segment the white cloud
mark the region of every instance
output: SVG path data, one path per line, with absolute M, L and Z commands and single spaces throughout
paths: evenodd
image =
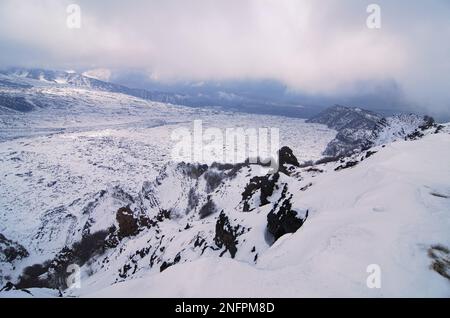
M 447 86 L 449 82 L 450 26 L 450 6 L 447 0 L 413 3 L 409 1 L 378 1 L 382 11 L 382 29 L 373 31 L 366 27 L 368 1 L 306 0 L 256 0 L 126 1 L 76 1 L 82 8 L 82 28 L 78 30 L 66 28 L 66 6 L 75 1 L 47 0 L 25 1 L 3 0 L 0 4 L 0 43 L 3 65 L 26 64 L 64 68 L 99 68 L 142 69 L 161 80 L 207 80 L 272 78 L 286 83 L 290 88 L 316 94 L 350 93 L 358 81 L 396 80 L 404 89 L 407 96 L 420 103 L 427 102 L 444 111 L 449 107 L 450 94 Z

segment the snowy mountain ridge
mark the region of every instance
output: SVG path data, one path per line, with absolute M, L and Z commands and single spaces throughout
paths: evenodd
M 337 157 L 346 156 L 359 151 L 368 149 L 374 146 L 404 138 L 420 127 L 430 127 L 434 125 L 434 120 L 427 116 L 423 117 L 413 114 L 400 114 L 388 117 L 384 117 L 376 113 L 356 107 L 352 107 L 336 105 L 325 110 L 316 116 L 311 118 L 306 122 L 313 123 L 317 123 L 326 125 L 330 128 L 338 131 L 334 140 L 330 142 L 324 152 L 324 156 Z
M 0 88 L 21 88 L 24 92 L 28 89 L 51 85 L 57 87 L 65 87 L 80 88 L 115 93 L 119 93 L 151 101 L 178 104 L 182 101 L 183 97 L 181 94 L 177 94 L 164 92 L 150 91 L 142 89 L 136 89 L 104 81 L 72 71 L 58 71 L 39 69 L 12 68 L 0 72 Z M 10 107 L 12 109 L 20 111 L 29 111 L 34 109 L 31 104 L 27 109 Z M 7 107 L 9 105 L 1 105 Z

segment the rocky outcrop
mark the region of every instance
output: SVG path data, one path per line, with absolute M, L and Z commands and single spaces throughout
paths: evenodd
M 17 287 L 17 286 L 10 282 L 7 282 L 0 290 L 0 292 L 6 292 L 15 290 L 19 290 Z M 25 289 L 20 289 L 20 291 L 21 291 L 30 295 L 32 295 L 33 294 L 29 291 Z
M 180 254 L 177 254 L 177 255 L 172 262 L 164 261 L 160 267 L 160 272 L 162 272 L 171 266 L 172 266 L 178 263 L 181 259 L 181 258 Z
M 279 171 L 287 175 L 290 175 L 290 173 L 295 167 L 299 167 L 300 165 L 297 159 L 293 153 L 292 149 L 286 146 L 285 146 L 280 149 L 278 153 L 279 163 Z
M 42 263 L 33 265 L 25 268 L 16 285 L 19 289 L 36 287 L 41 288 L 64 289 L 68 287 L 66 284 L 67 272 L 69 265 L 75 264 L 81 267 L 94 257 L 103 253 L 108 248 L 106 242 L 108 236 L 115 230 L 112 228 L 107 231 L 101 231 L 91 234 L 86 235 L 79 241 L 70 246 L 66 246 L 52 259 Z
M 213 214 L 217 211 L 217 208 L 214 202 L 211 198 L 208 198 L 208 200 L 202 207 L 199 212 L 200 218 L 202 219 L 207 217 Z
M 129 207 L 122 207 L 117 211 L 116 215 L 116 219 L 119 226 L 118 236 L 121 238 L 137 235 L 139 228 L 138 222 L 138 219 L 134 217 L 133 212 Z
M 299 212 L 292 209 L 292 205 L 291 201 L 292 197 L 292 194 L 288 195 L 287 186 L 285 186 L 283 190 L 282 195 L 279 200 L 274 206 L 267 216 L 267 229 L 270 234 L 273 235 L 274 241 L 278 240 L 282 236 L 288 233 L 293 233 L 297 231 L 303 224 L 306 220 L 308 216 L 308 212 L 307 210 L 303 217 L 302 217 Z
M 352 160 L 345 162 L 344 164 L 340 165 L 333 170 L 338 171 L 340 171 L 341 170 L 350 168 L 355 166 L 360 162 L 356 161 L 350 161 Z
M 216 223 L 215 239 L 214 240 L 216 245 L 220 248 L 224 247 L 226 249 L 222 252 L 221 256 L 227 251 L 229 252 L 232 258 L 234 258 L 237 252 L 237 243 L 238 243 L 237 239 L 239 226 L 232 227 L 228 218 L 222 210 Z
M 280 176 L 278 172 L 274 174 L 269 174 L 261 177 L 257 176 L 252 178 L 245 188 L 244 192 L 242 193 L 243 211 L 246 212 L 250 211 L 257 207 L 263 206 L 270 203 L 268 199 L 273 193 Z M 257 191 L 260 193 L 259 198 L 259 202 L 253 203 L 252 201 Z
M 434 131 L 435 134 L 439 133 L 444 127 L 444 126 L 437 124 L 433 118 L 429 116 L 424 116 L 423 119 L 423 123 L 415 130 L 409 134 L 405 137 L 405 140 L 416 140 L 421 138 L 425 136 L 426 131 Z
M 428 255 L 432 260 L 431 269 L 433 270 L 450 281 L 450 250 L 446 246 L 439 244 L 431 246 L 428 250 Z
M 17 260 L 19 260 L 28 257 L 29 255 L 28 251 L 21 245 L 18 243 L 8 239 L 2 234 L 0 232 L 0 262 L 6 262 L 11 263 Z

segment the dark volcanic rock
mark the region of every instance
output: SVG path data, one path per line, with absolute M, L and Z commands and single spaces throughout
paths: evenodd
M 4 287 L 0 289 L 0 293 L 1 292 L 5 291 L 18 290 L 17 286 L 10 282 L 7 282 Z M 21 291 L 31 295 L 33 294 L 29 291 L 25 289 L 21 289 Z
M 434 118 L 430 116 L 424 116 L 423 121 L 424 121 L 422 125 L 418 127 L 423 131 L 424 130 L 425 130 L 435 127 L 436 125 Z
M 40 264 L 36 264 L 25 268 L 17 284 L 17 288 L 21 289 L 26 288 L 41 288 L 64 289 L 68 287 L 66 282 L 68 266 L 74 264 L 82 266 L 95 256 L 103 253 L 107 249 L 106 239 L 113 229 L 109 229 L 109 231 L 101 231 L 85 235 L 80 241 L 75 243 L 70 247 L 66 246 L 52 259 Z
M 279 150 L 279 161 L 280 165 L 289 164 L 294 166 L 299 167 L 299 163 L 293 152 L 289 147 L 285 146 Z
M 28 252 L 23 246 L 18 243 L 8 239 L 2 234 L 0 232 L 0 261 L 5 261 L 10 263 L 15 261 L 16 260 L 22 259 L 29 256 Z
M 0 289 L 0 293 L 2 291 L 8 291 L 15 290 L 17 289 L 15 285 L 13 283 L 9 282 L 7 282 L 4 287 Z
M 118 236 L 121 238 L 137 235 L 139 228 L 138 223 L 138 219 L 134 217 L 133 211 L 128 207 L 122 207 L 117 211 L 116 215 L 116 219 L 119 225 L 119 229 Z
M 376 151 L 367 151 L 365 157 L 366 159 L 372 156 L 378 152 Z
M 169 267 L 173 265 L 170 263 L 168 263 L 164 261 L 160 267 L 160 272 L 162 272 Z
M 211 198 L 208 198 L 208 201 L 202 207 L 199 212 L 199 214 L 201 219 L 205 218 L 213 214 L 217 211 L 217 208 L 214 202 Z
M 178 263 L 181 259 L 181 255 L 179 254 L 177 254 L 173 261 L 173 262 L 164 261 L 160 267 L 160 272 L 162 272 L 168 268 Z
M 253 177 L 247 185 L 242 195 L 242 202 L 244 203 L 243 208 L 244 212 L 252 211 L 250 210 L 254 209 L 250 205 L 250 201 L 258 190 L 260 191 L 260 202 L 259 206 L 263 206 L 270 203 L 267 198 L 271 196 L 275 188 L 280 175 L 277 173 L 273 174 L 269 174 L 264 176 L 258 177 Z
M 334 169 L 336 171 L 338 171 L 349 168 L 356 166 L 358 163 L 358 161 L 349 161 L 344 164 L 339 166 Z
M 286 146 L 285 146 L 280 149 L 278 153 L 279 161 L 279 171 L 289 175 L 289 169 L 288 165 L 299 167 L 300 165 L 297 159 L 290 148 Z
M 299 217 L 298 212 L 292 209 L 292 202 L 291 204 L 292 195 L 287 196 L 287 187 L 285 187 L 281 197 L 274 207 L 267 216 L 267 229 L 269 233 L 273 235 L 275 241 L 285 234 L 290 233 L 294 233 L 303 225 L 306 220 L 308 216 L 308 210 L 304 218 Z
M 219 248 L 225 247 L 225 251 L 229 251 L 232 258 L 234 258 L 237 251 L 237 229 L 232 227 L 230 223 L 228 218 L 223 211 L 222 211 L 218 219 L 216 224 L 215 243 Z
M 405 137 L 405 140 L 416 140 L 421 138 L 425 136 L 424 131 L 434 128 L 436 129 L 435 133 L 439 133 L 439 132 L 442 128 L 443 126 L 436 124 L 434 118 L 433 118 L 429 116 L 424 116 L 422 125 L 419 126 L 416 130 Z
M 166 219 L 170 219 L 171 215 L 171 211 L 169 210 L 161 209 L 157 216 L 156 217 L 156 221 L 161 222 L 162 222 Z

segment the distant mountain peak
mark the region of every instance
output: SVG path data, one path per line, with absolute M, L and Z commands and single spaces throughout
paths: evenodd
M 0 75 L 4 75 L 0 79 L 0 88 L 5 87 L 11 88 L 20 85 L 27 85 L 27 88 L 36 87 L 40 85 L 62 85 L 70 87 L 81 88 L 106 92 L 119 93 L 147 100 L 166 103 L 177 104 L 183 104 L 180 102 L 184 99 L 184 95 L 172 93 L 152 91 L 141 89 L 130 88 L 126 86 L 98 79 L 100 71 L 83 73 L 83 74 L 73 71 L 46 70 L 37 68 L 28 69 L 26 68 L 15 67 L 0 71 Z M 5 107 L 15 109 L 13 106 L 9 107 L 10 103 Z M 103 69 L 103 78 L 107 75 Z

